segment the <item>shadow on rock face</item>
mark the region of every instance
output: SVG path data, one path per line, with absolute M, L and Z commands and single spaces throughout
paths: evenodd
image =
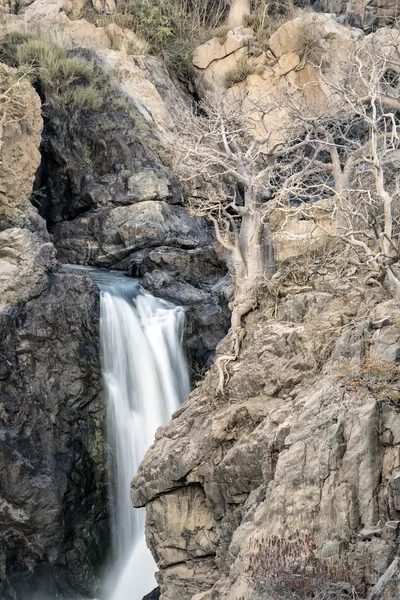
M 143 600 L 159 600 L 160 596 L 160 588 L 158 587 L 144 597 Z

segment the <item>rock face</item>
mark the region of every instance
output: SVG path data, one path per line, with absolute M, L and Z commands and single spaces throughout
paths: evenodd
M 102 400 L 98 353 L 98 293 L 89 278 L 57 272 L 54 247 L 49 241 L 44 222 L 29 202 L 30 190 L 39 161 L 38 145 L 42 125 L 39 98 L 25 81 L 18 90 L 18 99 L 30 107 L 24 118 L 8 123 L 2 133 L 1 158 L 4 168 L 0 176 L 1 202 L 4 210 L 0 220 L 0 470 L 0 596 L 6 600 L 25 597 L 43 599 L 44 590 L 52 597 L 92 596 L 97 591 L 97 575 L 108 545 L 104 443 L 104 408 Z
M 100 113 L 81 113 L 77 115 L 61 115 L 49 109 L 42 141 L 42 161 L 36 180 L 33 202 L 47 222 L 60 261 L 123 270 L 131 275 L 143 277 L 143 285 L 153 293 L 187 308 L 187 341 L 193 366 L 196 370 L 211 358 L 217 345 L 229 327 L 229 312 L 227 306 L 229 290 L 224 278 L 227 271 L 226 262 L 216 246 L 213 230 L 206 219 L 191 217 L 184 207 L 184 193 L 166 164 L 171 153 L 167 146 L 168 132 L 174 128 L 182 112 L 187 109 L 187 99 L 171 79 L 162 64 L 154 58 L 132 58 L 115 51 L 101 50 L 94 54 L 83 54 L 97 61 L 98 68 L 109 74 L 113 100 L 105 100 Z
M 98 352 L 98 291 L 89 279 L 76 275 L 55 273 L 42 280 L 43 290 L 38 297 L 25 301 L 21 306 L 4 308 L 0 314 L 0 387 L 1 427 L 0 460 L 3 485 L 0 499 L 1 523 L 0 553 L 1 575 L 0 595 L 5 599 L 25 596 L 42 598 L 44 588 L 50 597 L 62 592 L 67 597 L 90 596 L 97 591 L 99 569 L 103 561 L 108 542 L 104 440 L 104 406 L 102 402 Z
M 271 536 L 311 536 L 321 555 L 332 560 L 347 561 L 349 571 L 362 592 L 373 586 L 394 561 L 400 514 L 397 505 L 400 413 L 396 404 L 378 399 L 362 381 L 357 389 L 346 383 L 346 361 L 372 356 L 379 339 L 387 339 L 388 356 L 394 356 L 398 347 L 397 306 L 393 301 L 385 301 L 378 289 L 355 291 L 345 275 L 338 286 L 328 275 L 315 280 L 309 291 L 288 291 L 273 301 L 266 298 L 261 307 L 247 318 L 244 346 L 239 362 L 228 367 L 229 379 L 223 396 L 216 393 L 218 375 L 216 365 L 168 425 L 160 429 L 133 482 L 132 497 L 135 505 L 147 507 L 147 539 L 160 569 L 158 577 L 162 600 L 249 599 L 256 582 L 249 573 L 249 560 L 257 544 L 265 548 Z M 217 354 L 224 355 L 227 350 L 228 340 L 221 343 Z M 386 579 L 394 589 L 397 584 L 388 572 Z M 369 317 L 365 319 L 367 305 Z

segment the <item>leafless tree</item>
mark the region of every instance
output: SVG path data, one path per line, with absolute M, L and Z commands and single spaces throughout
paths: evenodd
M 29 72 L 25 72 L 16 75 L 6 67 L 0 65 L 0 154 L 3 143 L 3 133 L 5 128 L 9 125 L 14 122 L 22 121 L 25 117 L 29 109 L 26 103 L 26 98 L 22 92 L 22 85 L 28 76 Z M 0 156 L 0 167 L 1 165 L 1 154 Z
M 275 199 L 281 210 L 287 212 L 288 218 L 296 212 L 301 212 L 307 218 L 312 218 L 322 207 L 314 202 L 324 198 L 326 208 L 335 224 L 335 230 L 328 233 L 354 249 L 354 254 L 366 270 L 366 281 L 374 279 L 381 283 L 396 297 L 400 297 L 400 282 L 396 266 L 400 259 L 400 144 L 399 137 L 400 115 L 400 70 L 399 37 L 396 33 L 385 47 L 375 45 L 356 47 L 349 60 L 349 66 L 344 77 L 338 82 L 327 81 L 320 72 L 320 79 L 330 95 L 329 106 L 324 109 L 297 104 L 291 96 L 291 113 L 298 123 L 302 122 L 305 130 L 313 132 L 308 154 L 302 158 L 302 168 L 286 180 Z M 293 199 L 299 204 L 298 209 L 293 209 Z
M 253 102 L 245 95 L 231 95 L 229 102 L 220 97 L 209 98 L 201 107 L 202 113 L 189 115 L 182 126 L 183 134 L 172 143 L 180 149 L 180 171 L 182 179 L 188 181 L 201 177 L 209 181 L 206 197 L 192 199 L 191 208 L 197 214 L 206 216 L 213 222 L 217 239 L 221 245 L 232 257 L 235 279 L 235 292 L 232 304 L 232 354 L 229 358 L 234 360 L 238 355 L 243 334 L 242 319 L 257 304 L 257 289 L 259 282 L 272 275 L 275 267 L 268 222 L 268 202 L 277 192 L 285 176 L 300 166 L 299 154 L 305 150 L 310 141 L 310 134 L 299 137 L 294 128 L 285 143 L 273 142 L 265 120 L 266 113 L 260 105 Z
M 400 220 L 399 197 L 400 190 L 399 93 L 400 64 L 394 51 L 377 52 L 364 48 L 355 50 L 341 80 L 334 82 L 325 80 L 321 71 L 319 83 L 312 84 L 326 91 L 327 101 L 321 101 L 321 94 L 294 93 L 288 88 L 267 105 L 252 100 L 244 93 L 229 93 L 223 97 L 207 98 L 198 113 L 188 116 L 182 127 L 182 134 L 173 144 L 180 150 L 180 170 L 182 179 L 191 180 L 201 177 L 210 183 L 204 196 L 190 201 L 195 214 L 206 215 L 213 222 L 217 239 L 231 256 L 235 274 L 235 292 L 232 304 L 232 354 L 221 358 L 228 361 L 237 359 L 243 335 L 242 318 L 256 306 L 258 283 L 273 276 L 275 268 L 269 221 L 270 212 L 279 210 L 287 222 L 295 216 L 316 221 L 318 213 L 325 212 L 333 225 L 325 233 L 352 248 L 356 259 L 365 271 L 366 281 L 376 280 L 400 296 L 400 281 L 395 269 L 400 257 Z M 279 107 L 287 116 L 275 130 L 269 129 L 270 116 Z

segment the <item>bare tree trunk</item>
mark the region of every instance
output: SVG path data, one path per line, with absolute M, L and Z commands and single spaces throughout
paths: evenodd
M 240 26 L 245 24 L 245 17 L 250 15 L 250 0 L 231 0 L 230 3 L 231 6 L 227 24 L 230 29 Z
M 262 213 L 262 205 L 260 199 L 260 191 L 251 188 L 246 191 L 245 211 L 242 218 L 239 240 L 233 254 L 236 278 L 235 293 L 232 310 L 232 318 L 231 323 L 233 339 L 233 349 L 235 356 L 238 356 L 243 335 L 242 318 L 249 312 L 254 309 L 257 303 L 257 290 L 261 280 L 272 275 L 275 269 L 273 246 L 269 226 Z

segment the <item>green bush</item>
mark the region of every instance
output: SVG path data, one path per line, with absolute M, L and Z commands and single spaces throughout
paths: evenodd
M 27 71 L 32 81 L 45 100 L 45 104 L 58 111 L 73 112 L 91 111 L 92 112 L 101 110 L 104 98 L 107 94 L 109 84 L 107 78 L 95 69 L 94 64 L 80 56 L 68 56 L 67 51 L 50 36 L 27 34 L 19 32 L 12 32 L 0 38 L 0 55 L 2 60 L 11 66 Z
M 103 99 L 97 87 L 90 85 L 86 87 L 72 87 L 55 96 L 53 100 L 53 106 L 55 109 L 62 110 L 66 107 L 82 112 L 98 112 L 101 108 L 103 101 Z
M 25 43 L 33 37 L 31 33 L 21 31 L 17 30 L 13 30 L 3 36 L 0 41 L 0 61 L 6 64 L 11 67 L 18 67 L 19 63 L 18 58 L 18 49 L 20 45 Z
M 116 23 L 129 28 L 140 37 L 145 39 L 153 50 L 157 51 L 161 50 L 166 41 L 173 35 L 172 24 L 169 17 L 165 14 L 154 0 L 121 0 L 118 6 L 118 11 L 119 15 L 116 16 Z

